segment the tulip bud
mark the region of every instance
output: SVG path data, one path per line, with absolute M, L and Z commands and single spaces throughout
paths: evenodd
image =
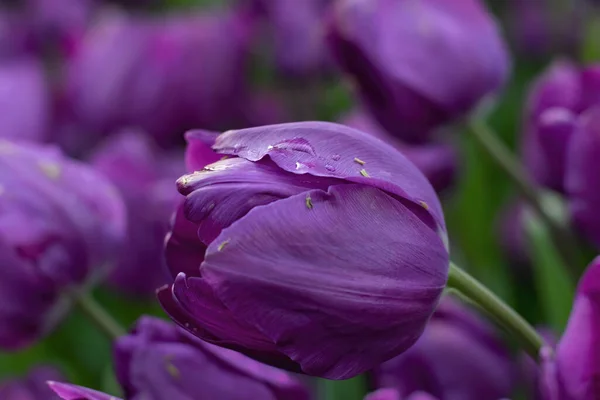
M 127 398 L 143 397 L 152 400 L 173 399 L 182 397 L 215 399 L 308 400 L 308 390 L 287 373 L 259 363 L 238 353 L 209 344 L 194 337 L 172 324 L 160 319 L 149 317 L 142 317 L 130 334 L 119 339 L 115 346 L 115 363 L 118 380 L 124 389 Z
M 330 68 L 332 63 L 325 41 L 324 28 L 324 19 L 329 8 L 333 2 L 329 0 L 304 0 L 300 2 L 293 0 L 255 0 L 255 6 L 266 19 L 268 37 L 273 40 L 276 66 L 285 74 L 296 76 L 304 76 L 321 72 Z
M 172 286 L 159 292 L 160 301 L 172 318 L 193 334 L 209 342 L 240 351 L 260 361 L 282 368 L 330 379 L 346 379 L 365 371 L 409 348 L 419 337 L 436 306 L 447 279 L 448 261 L 445 227 L 440 203 L 432 187 L 416 167 L 392 147 L 367 134 L 342 125 L 319 122 L 301 122 L 230 131 L 218 136 L 212 148 L 225 158 L 178 180 L 179 192 L 187 196 L 179 215 L 186 220 L 182 229 L 176 221 L 166 249 L 176 246 L 167 262 L 176 279 Z M 198 150 L 202 137 L 192 148 L 195 154 L 207 154 Z M 178 252 L 184 262 L 176 262 Z
M 434 128 L 465 116 L 483 99 L 497 91 L 507 79 L 510 64 L 505 46 L 495 22 L 479 0 L 422 0 L 418 1 L 400 0 L 341 0 L 336 3 L 330 23 L 328 37 L 331 48 L 340 66 L 350 77 L 364 103 L 384 128 L 404 140 L 412 142 L 425 142 Z
M 39 141 L 47 140 L 47 127 L 50 122 L 50 105 L 49 92 L 46 82 L 42 63 L 35 59 L 24 57 L 3 61 L 0 65 L 0 109 L 3 116 L 0 120 L 0 137 L 7 139 Z
M 225 124 L 243 86 L 243 74 L 248 30 L 244 18 L 236 14 L 216 14 L 175 15 L 162 19 L 155 19 L 109 14 L 103 16 L 85 36 L 68 62 L 68 82 L 66 90 L 73 116 L 86 130 L 98 134 L 110 133 L 123 126 L 139 127 L 167 145 L 179 139 L 184 130 L 194 127 L 212 127 Z
M 486 399 L 500 399 L 511 394 L 513 379 L 513 372 L 509 353 L 487 323 L 454 300 L 447 298 L 441 304 L 425 329 L 423 334 L 416 344 L 403 354 L 381 365 L 373 371 L 377 387 L 395 387 L 404 397 L 416 392 L 423 391 L 441 399 L 479 400 Z
M 101 269 L 113 261 L 119 250 L 124 236 L 125 220 L 123 204 L 115 189 L 103 178 L 84 164 L 65 158 L 56 148 L 0 141 L 0 265 L 0 301 L 3 305 L 0 310 L 0 348 L 11 350 L 22 348 L 32 343 L 52 329 L 64 308 L 60 301 L 71 287 L 81 285 L 100 275 Z
M 408 160 L 415 164 L 427 178 L 432 185 L 439 193 L 452 184 L 456 175 L 457 163 L 456 153 L 453 147 L 449 145 L 440 143 L 436 144 L 410 145 L 403 142 L 387 132 L 364 111 L 356 110 L 342 119 L 341 123 L 370 134 L 392 145 L 406 156 Z
M 50 380 L 57 381 L 63 380 L 62 376 L 56 369 L 49 367 L 42 367 L 40 366 L 32 369 L 26 376 L 20 379 L 13 379 L 6 381 L 0 383 L 0 398 L 4 400 L 55 400 L 59 398 L 53 394 L 46 382 Z
M 600 378 L 600 360 L 597 356 L 598 350 L 598 336 L 600 332 L 600 257 L 598 257 L 589 266 L 580 280 L 570 317 L 566 328 L 557 346 L 554 359 L 550 349 L 542 353 L 543 367 L 542 391 L 545 400 L 592 400 L 600 398 L 600 388 L 597 384 Z
M 112 271 L 109 280 L 110 284 L 128 293 L 136 295 L 153 295 L 157 288 L 169 282 L 163 255 L 164 238 L 169 228 L 169 220 L 178 203 L 179 197 L 174 190 L 176 178 L 185 171 L 180 155 L 161 154 L 153 145 L 150 139 L 141 132 L 126 131 L 107 140 L 92 156 L 92 165 L 110 179 L 120 192 L 127 206 L 128 226 L 125 248 L 117 265 Z
M 589 110 L 583 115 L 569 146 L 567 159 L 566 188 L 570 211 L 574 226 L 589 240 L 597 247 L 600 248 L 600 201 L 600 176 L 598 172 L 598 163 L 600 159 L 600 107 L 596 107 Z

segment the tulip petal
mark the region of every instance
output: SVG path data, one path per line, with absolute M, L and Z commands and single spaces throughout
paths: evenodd
M 199 269 L 204 257 L 206 247 L 198 237 L 198 226 L 187 219 L 184 212 L 184 203 L 182 200 L 173 217 L 172 230 L 166 235 L 165 256 L 168 268 L 174 279 L 180 271 L 189 276 L 199 276 Z
M 435 192 L 426 178 L 406 157 L 389 145 L 367 134 L 343 125 L 325 122 L 298 122 L 245 129 L 225 132 L 218 137 L 213 148 L 219 153 L 239 156 L 251 161 L 257 161 L 268 155 L 280 168 L 291 173 L 344 179 L 377 187 L 408 200 L 420 207 L 424 207 L 439 226 L 445 233 L 445 226 L 441 206 Z
M 600 388 L 597 384 L 600 380 L 600 360 L 597 355 L 600 347 L 600 256 L 593 261 L 584 274 L 580 281 L 576 297 L 567 327 L 556 349 L 556 365 L 560 386 L 564 393 L 562 398 L 588 400 L 598 399 L 600 395 Z
M 185 155 L 185 162 L 187 170 L 191 172 L 192 171 L 201 170 L 206 165 L 215 162 L 223 157 L 213 151 L 211 147 L 214 143 L 219 133 L 203 130 L 193 130 L 185 133 L 185 137 L 187 144 Z
M 256 208 L 228 228 L 209 246 L 201 268 L 203 279 L 213 288 L 215 297 L 238 318 L 244 318 L 244 323 L 255 326 L 278 346 L 280 351 L 299 364 L 305 373 L 335 379 L 348 378 L 371 368 L 411 346 L 421 333 L 423 327 L 436 305 L 447 278 L 448 254 L 441 239 L 405 206 L 384 192 L 372 187 L 348 184 L 331 187 L 327 193 L 319 190 L 308 192 Z M 189 309 L 206 306 L 191 296 L 203 288 L 193 289 L 179 284 L 177 298 Z M 321 343 L 316 353 L 314 343 Z
M 60 396 L 63 400 L 121 400 L 116 397 L 90 389 L 76 385 L 50 381 L 49 380 L 48 384 L 53 391 Z

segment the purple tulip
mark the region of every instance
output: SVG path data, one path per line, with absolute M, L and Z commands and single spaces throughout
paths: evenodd
M 573 306 L 567 327 L 558 343 L 554 359 L 549 348 L 543 355 L 543 366 L 544 378 L 542 382 L 542 388 L 545 400 L 594 400 L 600 398 L 600 387 L 598 383 L 600 379 L 600 360 L 598 356 L 600 328 L 600 257 L 598 257 L 590 265 L 580 280 Z
M 589 240 L 600 249 L 600 208 L 600 179 L 598 164 L 600 160 L 600 106 L 588 110 L 581 118 L 579 125 L 572 137 L 568 152 L 566 179 L 566 187 L 572 221 L 575 227 Z
M 10 350 L 22 348 L 32 343 L 50 330 L 61 313 L 63 296 L 67 288 L 79 285 L 100 274 L 101 268 L 106 266 L 117 254 L 124 236 L 124 207 L 116 190 L 90 168 L 78 162 L 67 159 L 56 148 L 10 142 L 0 140 L 0 264 L 4 266 L 0 271 L 0 348 Z
M 575 65 L 565 61 L 558 61 L 553 64 L 534 84 L 530 94 L 525 119 L 525 133 L 523 147 L 523 153 L 525 165 L 532 176 L 538 183 L 560 192 L 564 192 L 564 181 L 566 157 L 566 150 L 576 124 L 577 114 L 581 109 L 583 84 L 581 72 Z
M 307 389 L 287 373 L 259 363 L 236 352 L 218 347 L 199 340 L 171 323 L 152 317 L 141 317 L 130 334 L 119 339 L 115 346 L 115 362 L 117 377 L 128 399 L 164 400 L 162 399 L 197 398 L 233 400 L 241 399 L 282 400 L 307 400 L 309 396 Z
M 448 297 L 442 302 L 420 338 L 415 345 L 403 354 L 381 365 L 372 372 L 378 387 L 394 387 L 405 397 L 415 392 L 423 391 L 441 399 L 450 400 L 468 400 L 499 399 L 510 395 L 513 382 L 513 372 L 509 353 L 490 326 L 473 313 Z
M 298 372 L 333 379 L 349 378 L 403 352 L 417 340 L 436 306 L 447 279 L 448 255 L 442 210 L 434 190 L 417 168 L 392 147 L 367 134 L 342 125 L 322 122 L 300 122 L 229 131 L 217 137 L 212 147 L 216 153 L 233 158 L 225 158 L 179 179 L 179 191 L 186 196 L 167 245 L 167 263 L 176 279 L 173 285 L 159 292 L 160 301 L 172 318 L 192 333 L 206 341 L 239 351 L 268 364 Z M 187 157 L 198 166 L 205 164 L 207 152 L 199 150 L 211 136 L 192 132 L 187 135 L 192 144 L 188 150 L 202 158 Z
M 513 34 L 512 38 L 516 47 L 520 51 L 520 55 L 527 57 L 535 56 L 540 57 L 561 53 L 575 54 L 577 52 L 583 25 L 581 16 L 582 2 L 576 1 L 570 3 L 556 3 L 546 0 L 539 1 L 523 0 L 507 1 L 508 11 L 508 32 Z
M 524 213 L 526 205 L 522 200 L 517 200 L 509 203 L 502 209 L 498 219 L 498 228 L 499 242 L 514 270 L 523 278 L 530 276 L 531 268 L 531 261 L 527 249 L 527 240 L 524 222 Z
M 492 17 L 478 0 L 423 0 L 419 1 L 401 0 L 341 0 L 336 5 L 329 28 L 329 42 L 340 66 L 353 80 L 364 103 L 386 130 L 409 142 L 422 142 L 428 139 L 434 128 L 463 116 L 473 109 L 482 99 L 498 90 L 507 78 L 510 64 L 505 46 Z
M 214 14 L 174 15 L 166 19 L 134 17 L 117 14 L 105 14 L 83 39 L 69 62 L 66 94 L 74 118 L 85 130 L 100 134 L 110 133 L 123 126 L 139 127 L 154 136 L 163 144 L 179 140 L 184 130 L 198 126 L 207 128 L 224 125 L 243 88 L 243 72 L 248 32 L 244 17 L 239 14 Z
M 90 389 L 72 384 L 62 383 L 51 381 L 47 383 L 53 391 L 63 400 L 121 400 L 116 397 Z
M 162 154 L 154 147 L 152 141 L 141 132 L 127 131 L 110 138 L 94 153 L 91 159 L 92 165 L 110 179 L 119 190 L 126 204 L 128 217 L 128 232 L 124 251 L 118 264 L 113 270 L 109 278 L 109 283 L 125 292 L 137 295 L 152 295 L 157 288 L 169 282 L 167 269 L 164 263 L 163 250 L 164 238 L 169 228 L 169 220 L 179 201 L 179 197 L 175 191 L 175 181 L 185 170 L 181 155 Z
M 454 180 L 456 174 L 457 162 L 456 152 L 452 146 L 445 144 L 434 144 L 410 145 L 405 143 L 386 132 L 381 126 L 366 113 L 360 110 L 355 111 L 343 118 L 341 123 L 370 134 L 394 146 L 405 155 L 408 160 L 415 164 L 428 179 L 436 191 L 440 192 L 450 186 Z
M 254 0 L 255 5 L 267 22 L 267 29 L 268 37 L 273 40 L 276 65 L 283 73 L 294 76 L 304 76 L 325 71 L 331 68 L 331 58 L 325 42 L 324 27 L 324 19 L 334 0 L 305 0 L 301 1 L 291 0 Z
M 53 50 L 58 50 L 64 54 L 68 54 L 72 49 L 77 39 L 82 36 L 90 23 L 97 3 L 95 0 L 25 0 L 23 6 L 23 15 L 29 23 L 37 46 L 43 49 L 49 46 Z
M 31 33 L 30 22 L 25 19 L 22 14 L 10 7 L 2 7 L 0 4 L 0 60 L 4 60 L 30 53 L 34 50 L 34 45 Z
M 3 116 L 0 120 L 0 138 L 23 140 L 42 141 L 46 139 L 48 125 L 50 121 L 50 104 L 49 91 L 46 82 L 42 63 L 35 59 L 27 57 L 23 57 L 0 62 L 0 112 Z
M 58 396 L 57 398 L 48 387 L 46 382 L 50 380 L 57 381 L 63 380 L 62 374 L 55 369 L 50 367 L 44 367 L 40 366 L 32 369 L 26 376 L 20 379 L 13 379 L 6 381 L 0 383 L 0 398 L 4 400 L 58 400 Z

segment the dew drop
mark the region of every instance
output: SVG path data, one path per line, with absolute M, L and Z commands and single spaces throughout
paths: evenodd
M 331 172 L 334 172 L 335 171 L 335 167 L 331 166 L 333 165 L 327 164 L 325 165 L 325 169 Z
M 338 154 L 336 154 L 332 156 L 332 159 L 335 161 L 339 161 L 341 158 L 342 157 Z
M 315 150 L 306 139 L 300 138 L 294 138 L 292 139 L 288 139 L 272 145 L 272 149 L 294 151 L 309 154 L 315 156 Z

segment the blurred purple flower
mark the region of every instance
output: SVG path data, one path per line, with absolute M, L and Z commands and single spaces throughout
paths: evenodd
M 589 265 L 580 281 L 567 327 L 558 343 L 554 359 L 550 350 L 542 354 L 544 375 L 542 382 L 543 399 L 548 400 L 594 400 L 600 398 L 600 359 L 597 355 L 600 343 L 600 256 Z
M 51 389 L 63 400 L 121 400 L 116 397 L 90 389 L 75 385 L 66 383 L 62 383 L 51 381 L 47 383 Z
M 31 53 L 34 49 L 33 39 L 31 34 L 30 23 L 24 18 L 22 14 L 12 7 L 0 5 L 0 60 L 9 59 L 16 56 L 20 56 Z
M 124 238 L 125 224 L 124 206 L 116 190 L 106 181 L 87 166 L 64 157 L 57 149 L 29 144 L 19 144 L 2 140 L 0 146 L 0 265 L 0 300 L 0 349 L 15 350 L 31 344 L 50 330 L 59 318 L 63 305 L 60 301 L 65 289 L 82 284 L 100 274 L 102 268 L 114 259 Z
M 31 369 L 25 377 L 18 379 L 13 379 L 0 382 L 0 398 L 4 400 L 57 400 L 59 399 L 50 389 L 47 385 L 47 380 L 58 381 L 64 380 L 62 374 L 52 367 L 39 366 Z
M 528 398 L 534 400 L 546 400 L 544 396 L 540 391 L 544 377 L 538 361 L 532 359 L 530 355 L 522 351 L 518 359 L 521 371 L 520 375 L 525 390 L 527 390 Z M 554 332 L 547 328 L 539 328 L 537 330 L 545 342 L 545 347 L 551 349 L 556 346 L 557 338 Z
M 566 189 L 572 221 L 575 227 L 598 248 L 600 248 L 600 201 L 600 177 L 598 173 L 600 160 L 600 106 L 591 109 L 584 113 L 572 137 L 567 156 Z
M 115 346 L 115 362 L 117 377 L 125 392 L 126 397 L 133 399 L 161 400 L 165 399 L 198 398 L 232 400 L 252 399 L 269 400 L 306 400 L 310 397 L 307 389 L 285 372 L 257 362 L 236 352 L 211 345 L 196 338 L 169 322 L 151 317 L 141 317 L 130 334 L 119 339 Z
M 513 41 L 521 56 L 546 56 L 559 53 L 576 54 L 582 34 L 582 16 L 580 12 L 582 8 L 582 2 L 578 0 L 570 2 L 554 2 L 550 0 L 515 0 L 506 3 L 508 7 L 508 32 L 512 34 Z
M 484 97 L 494 94 L 507 79 L 510 64 L 507 52 L 495 22 L 479 0 L 342 0 L 337 3 L 330 23 L 328 36 L 331 48 L 343 70 L 350 75 L 364 103 L 383 127 L 389 132 L 409 142 L 424 142 L 429 138 L 434 128 L 463 116 L 472 110 Z
M 396 388 L 404 397 L 421 390 L 443 400 L 468 400 L 499 399 L 510 395 L 513 385 L 513 367 L 510 361 L 510 354 L 490 326 L 461 304 L 449 298 L 444 298 L 418 342 L 403 354 L 377 367 L 373 372 L 377 387 L 387 387 Z
M 346 125 L 370 134 L 392 145 L 404 154 L 408 160 L 415 164 L 428 179 L 437 192 L 441 192 L 452 184 L 456 175 L 457 165 L 457 158 L 455 150 L 451 145 L 445 144 L 434 144 L 410 145 L 391 135 L 387 132 L 374 120 L 366 113 L 361 110 L 356 110 L 345 116 L 340 122 Z
M 526 205 L 522 200 L 509 202 L 501 211 L 498 218 L 498 232 L 500 244 L 510 262 L 512 268 L 520 277 L 525 278 L 530 276 L 531 269 L 530 264 L 531 260 L 527 251 L 527 240 L 524 222 L 524 213 Z
M 196 127 L 208 128 L 221 126 L 226 123 L 243 90 L 243 71 L 248 39 L 248 28 L 245 16 L 240 13 L 226 13 L 198 14 L 151 18 L 133 17 L 113 13 L 104 15 L 82 40 L 69 62 L 66 94 L 74 119 L 80 123 L 83 130 L 99 134 L 106 134 L 124 126 L 141 128 L 163 143 L 170 143 L 180 139 L 184 130 Z
M 266 20 L 268 37 L 273 40 L 276 65 L 283 73 L 294 76 L 305 76 L 325 71 L 331 68 L 332 64 L 330 54 L 325 42 L 324 27 L 324 20 L 329 7 L 333 4 L 333 0 L 254 0 L 255 6 Z
M 185 172 L 182 154 L 162 154 L 154 147 L 151 140 L 141 132 L 126 131 L 106 140 L 101 147 L 97 148 L 91 159 L 92 165 L 110 179 L 120 192 L 126 204 L 128 217 L 128 230 L 125 245 L 127 250 L 122 253 L 120 260 L 109 277 L 109 283 L 126 292 L 136 295 L 152 295 L 158 287 L 170 282 L 164 262 L 163 251 L 164 238 L 169 228 L 169 220 L 179 201 L 179 197 L 174 189 L 176 179 Z
M 69 54 L 73 49 L 75 43 L 84 33 L 90 23 L 97 4 L 100 4 L 95 0 L 24 0 L 23 10 L 22 10 L 24 18 L 30 26 L 36 45 L 42 50 L 49 47 L 53 50 L 58 50 L 63 54 Z
M 525 165 L 532 176 L 538 183 L 560 192 L 564 192 L 564 181 L 566 157 L 566 150 L 576 124 L 577 114 L 582 110 L 583 90 L 583 75 L 577 66 L 567 61 L 560 60 L 552 65 L 533 85 L 529 98 L 525 118 L 525 132 L 523 146 L 523 156 Z
M 47 131 L 50 120 L 50 94 L 46 81 L 42 63 L 33 58 L 25 57 L 20 57 L 0 62 L 0 112 L 3 116 L 0 120 L 0 138 L 24 140 L 41 141 L 47 139 Z
M 212 147 L 217 154 L 230 156 L 178 180 L 179 191 L 186 196 L 167 245 L 167 264 L 176 278 L 173 285 L 159 292 L 159 299 L 172 318 L 192 333 L 206 341 L 236 350 L 273 366 L 331 379 L 345 379 L 363 372 L 407 349 L 418 339 L 436 306 L 447 279 L 448 255 L 442 210 L 434 190 L 417 168 L 392 147 L 364 133 L 342 125 L 322 122 L 300 122 L 230 131 L 218 136 Z M 212 138 L 205 132 L 191 132 L 189 150 L 201 158 L 188 157 L 188 164 L 203 165 L 209 153 L 200 149 Z

